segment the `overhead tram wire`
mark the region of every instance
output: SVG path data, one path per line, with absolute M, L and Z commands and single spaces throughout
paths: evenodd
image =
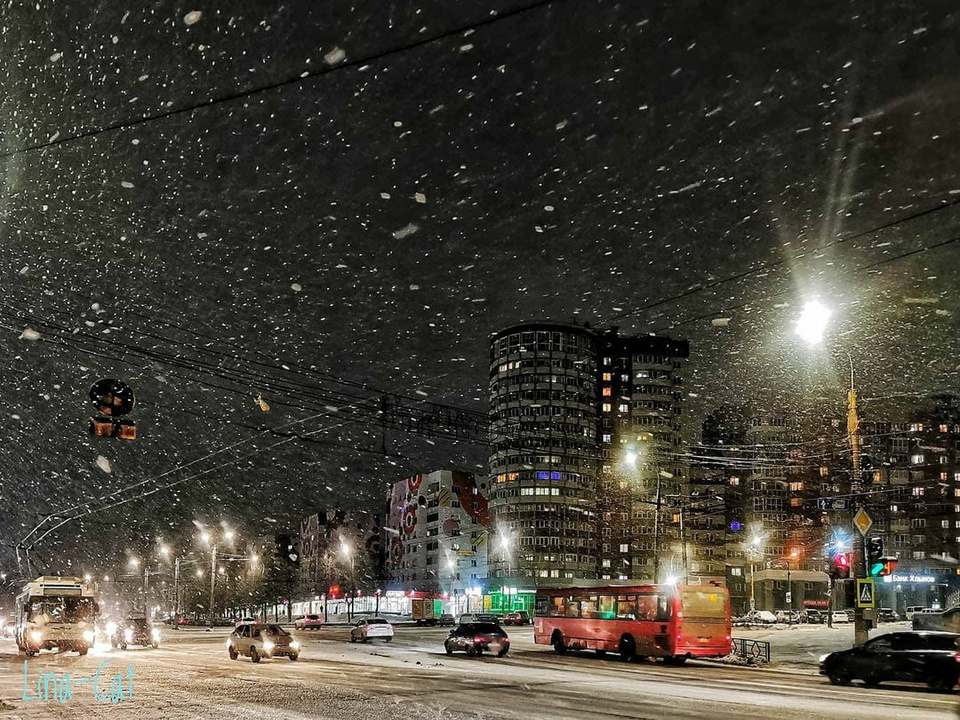
M 960 196 L 918 212 L 892 220 L 874 227 L 840 238 L 834 241 L 775 260 L 757 266 L 711 282 L 696 285 L 680 293 L 648 303 L 640 307 L 611 316 L 604 321 L 608 323 L 615 322 L 663 305 L 675 302 L 707 290 L 713 289 L 731 282 L 742 280 L 752 275 L 779 267 L 829 248 L 884 231 L 905 223 L 943 211 L 960 205 Z
M 469 31 L 474 31 L 558 3 L 563 0 L 537 0 L 516 8 L 492 15 L 484 19 L 405 44 L 317 70 L 302 72 L 286 79 L 213 98 L 186 106 L 89 130 L 0 153 L 0 159 L 52 148 L 69 143 L 139 126 L 262 94 L 288 86 L 295 85 L 342 70 L 356 68 L 455 37 Z
M 767 301 L 793 292 L 792 287 L 784 290 L 766 294 L 761 298 L 732 305 L 724 308 L 681 320 L 656 328 L 652 332 L 656 333 L 668 331 L 672 329 L 755 305 L 763 301 Z M 954 237 L 943 241 L 919 248 L 855 268 L 850 271 L 855 274 L 926 252 L 944 247 L 960 241 L 960 237 Z

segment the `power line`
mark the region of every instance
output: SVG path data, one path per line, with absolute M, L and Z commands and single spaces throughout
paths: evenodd
M 59 146 L 68 143 L 138 126 L 261 94 L 288 86 L 295 85 L 341 70 L 358 67 L 436 43 L 468 31 L 473 31 L 550 5 L 560 0 L 539 0 L 530 4 L 500 13 L 496 13 L 485 19 L 412 42 L 353 60 L 347 60 L 331 66 L 312 71 L 303 72 L 286 79 L 214 98 L 172 110 L 116 123 L 103 127 L 0 153 L 0 159 Z

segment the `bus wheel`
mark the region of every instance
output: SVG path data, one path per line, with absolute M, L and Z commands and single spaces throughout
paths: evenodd
M 558 631 L 552 635 L 551 641 L 554 651 L 557 655 L 561 655 L 565 654 L 567 648 L 564 644 L 562 634 Z
M 604 657 L 606 654 L 606 650 L 601 649 L 597 649 L 595 652 L 598 658 L 599 657 Z
M 632 637 L 626 636 L 621 638 L 618 651 L 622 659 L 626 662 L 633 662 L 636 656 L 636 650 L 635 643 Z

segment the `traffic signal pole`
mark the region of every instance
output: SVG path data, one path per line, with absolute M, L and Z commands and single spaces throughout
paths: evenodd
M 847 415 L 848 435 L 852 460 L 851 492 L 854 496 L 859 495 L 861 488 L 859 423 L 853 361 L 850 356 L 850 385 L 847 397 Z M 859 645 L 865 642 L 869 637 L 870 624 L 864 616 L 863 610 L 856 599 L 854 605 L 854 644 Z M 865 533 L 862 537 L 862 560 L 859 573 L 855 570 L 852 574 L 856 577 L 869 578 L 869 573 Z M 856 587 L 856 579 L 853 586 Z

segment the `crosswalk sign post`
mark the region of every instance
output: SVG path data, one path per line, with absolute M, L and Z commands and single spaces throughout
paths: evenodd
M 875 585 L 873 579 L 859 578 L 856 581 L 856 606 L 859 608 L 875 608 Z

